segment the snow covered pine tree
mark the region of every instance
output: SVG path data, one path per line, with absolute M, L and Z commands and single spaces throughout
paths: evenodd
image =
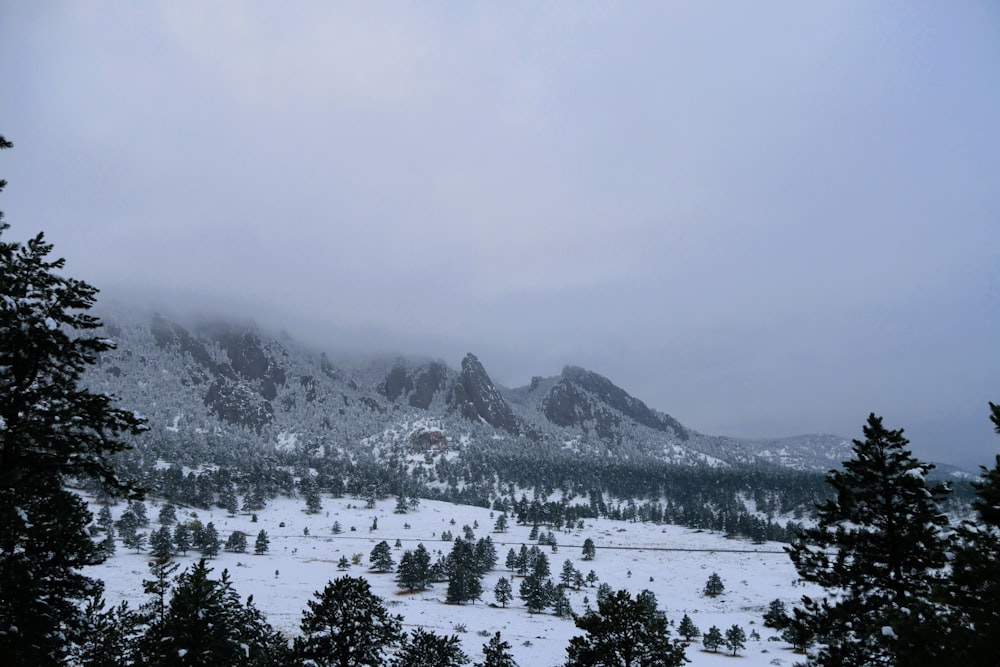
M 114 407 L 112 398 L 80 387 L 81 374 L 101 353 L 114 347 L 112 342 L 91 334 L 101 323 L 86 312 L 94 305 L 97 291 L 87 283 L 60 275 L 65 260 L 47 258 L 53 247 L 39 234 L 25 243 L 0 241 L 0 654 L 6 664 L 36 665 L 61 663 L 85 626 L 80 602 L 99 591 L 100 583 L 80 574 L 79 568 L 101 561 L 103 553 L 84 530 L 93 518 L 82 499 L 64 489 L 64 480 L 97 480 L 112 494 L 134 494 L 135 488 L 117 477 L 109 456 L 128 447 L 122 437 L 145 430 L 143 420 L 131 412 Z M 0 135 L 0 149 L 12 146 Z M 0 236 L 10 227 L 0 222 Z

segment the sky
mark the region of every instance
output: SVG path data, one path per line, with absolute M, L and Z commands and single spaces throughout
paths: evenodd
M 23 240 L 43 230 L 72 276 L 92 282 L 107 295 L 248 316 L 323 349 L 407 353 L 441 358 L 453 367 L 473 351 L 497 383 L 516 387 L 574 364 L 599 372 L 643 401 L 703 433 L 755 438 L 822 432 L 857 438 L 870 411 L 884 416 L 887 427 L 904 428 L 918 457 L 972 467 L 992 463 L 1000 443 L 989 422 L 987 401 L 1000 402 L 1000 8 L 996 2 L 425 2 L 0 1 L 0 132 L 16 146 L 0 155 L 7 240 Z

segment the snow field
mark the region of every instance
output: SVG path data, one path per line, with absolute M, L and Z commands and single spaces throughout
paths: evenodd
M 482 645 L 499 630 L 521 667 L 561 666 L 569 639 L 579 633 L 572 620 L 560 619 L 549 613 L 529 615 L 517 595 L 521 578 L 512 581 L 515 598 L 505 609 L 495 605 L 493 587 L 501 576 L 512 578 L 504 563 L 508 549 L 535 544 L 527 538 L 532 527 L 515 525 L 512 518 L 506 533 L 492 533 L 495 520 L 487 509 L 426 500 L 406 514 L 394 514 L 395 498 L 379 502 L 374 509 L 365 509 L 362 499 L 326 497 L 319 514 L 305 514 L 303 500 L 277 498 L 252 521 L 250 515 L 227 516 L 224 509 L 198 510 L 178 508 L 178 519 L 214 522 L 223 543 L 235 529 L 248 535 L 248 554 L 223 552 L 209 562 L 216 578 L 227 568 L 236 590 L 245 598 L 250 595 L 274 627 L 289 635 L 298 634 L 302 610 L 327 581 L 344 575 L 364 576 L 392 613 L 402 615 L 404 629 L 419 626 L 440 634 L 457 634 L 471 660 L 480 660 Z M 748 640 L 737 658 L 726 652 L 704 652 L 699 638 L 687 648 L 692 667 L 719 665 L 735 659 L 745 666 L 793 664 L 798 658 L 784 641 L 771 639 L 776 633 L 762 626 L 762 617 L 770 601 L 778 597 L 793 607 L 803 594 L 817 595 L 820 589 L 793 584 L 797 574 L 778 543 L 754 544 L 688 528 L 587 519 L 583 530 L 555 531 L 557 551 L 543 545 L 555 582 L 567 558 L 585 575 L 592 570 L 615 590 L 626 588 L 634 595 L 644 589 L 652 591 L 674 625 L 687 613 L 703 633 L 714 624 L 723 632 L 736 623 L 749 637 L 755 629 L 762 639 Z M 497 568 L 483 579 L 483 598 L 474 604 L 445 605 L 446 582 L 416 594 L 399 590 L 393 574 L 368 571 L 370 550 L 384 539 L 392 548 L 397 565 L 404 551 L 422 542 L 436 560 L 440 552 L 449 553 L 452 544 L 441 539 L 444 530 L 461 537 L 464 525 L 473 526 L 476 539 L 490 535 L 497 549 Z M 134 607 L 143 600 L 141 580 L 149 577 L 147 552 L 137 554 L 119 543 L 117 553 L 105 563 L 89 569 L 86 574 L 105 580 L 108 603 L 129 600 Z M 585 596 L 596 609 L 596 587 L 567 591 L 574 612 L 583 613 Z M 725 594 L 713 599 L 701 595 L 706 581 L 716 571 L 725 583 Z M 271 541 L 268 553 L 258 556 L 252 553 L 256 534 L 263 528 Z M 580 549 L 588 536 L 596 543 L 596 559 L 584 562 Z M 361 564 L 339 571 L 337 561 L 360 553 Z M 182 568 L 198 560 L 197 552 L 175 558 Z M 158 529 L 155 505 L 148 513 L 152 521 L 146 531 Z M 336 520 L 344 531 L 335 536 L 330 529 Z M 126 505 L 111 508 L 116 520 Z

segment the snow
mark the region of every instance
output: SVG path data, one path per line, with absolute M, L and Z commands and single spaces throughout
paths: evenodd
M 276 498 L 252 523 L 250 515 L 227 516 L 222 508 L 208 511 L 178 508 L 178 519 L 213 521 L 224 541 L 234 529 L 246 532 L 251 543 L 261 528 L 269 535 L 270 551 L 264 555 L 223 553 L 209 562 L 215 579 L 227 568 L 237 590 L 244 599 L 250 594 L 273 626 L 292 637 L 298 633 L 303 608 L 328 581 L 343 575 L 364 576 L 392 613 L 403 615 L 404 631 L 418 626 L 440 634 L 457 634 L 472 661 L 481 660 L 481 647 L 499 630 L 521 667 L 543 667 L 563 664 L 568 640 L 579 633 L 572 620 L 559 619 L 549 612 L 531 615 L 517 597 L 506 608 L 492 607 L 494 587 L 499 578 L 512 576 L 503 566 L 508 549 L 533 544 L 528 538 L 531 527 L 511 524 L 507 533 L 491 533 L 495 520 L 487 509 L 426 500 L 407 514 L 394 514 L 395 498 L 379 502 L 374 510 L 365 510 L 363 499 L 323 497 L 323 511 L 307 516 L 302 499 Z M 803 659 L 761 623 L 770 601 L 779 598 L 792 608 L 804 594 L 817 596 L 822 589 L 792 583 L 797 576 L 780 543 L 754 544 L 681 527 L 599 520 L 585 520 L 584 530 L 556 531 L 558 552 L 544 545 L 556 580 L 566 558 L 585 575 L 591 569 L 614 589 L 626 588 L 634 594 L 646 589 L 655 593 L 659 605 L 675 624 L 687 613 L 703 632 L 715 625 L 724 631 L 736 623 L 749 635 L 756 629 L 762 639 L 748 641 L 740 654 L 743 667 L 793 664 Z M 452 544 L 439 539 L 443 531 L 461 534 L 460 527 L 478 522 L 477 539 L 489 535 L 497 548 L 498 567 L 484 578 L 482 600 L 470 605 L 444 605 L 446 582 L 422 592 L 403 594 L 391 575 L 367 572 L 370 552 L 379 541 L 403 544 L 392 552 L 397 565 L 403 552 L 422 542 L 436 560 L 439 552 L 448 553 Z M 103 564 L 88 569 L 88 574 L 105 580 L 108 603 L 129 599 L 134 606 L 141 600 L 141 580 L 149 577 L 146 554 L 136 554 L 119 544 L 116 555 Z M 726 664 L 727 655 L 703 651 L 698 639 L 686 651 L 693 667 Z M 595 607 L 596 587 L 567 592 L 574 612 L 583 612 L 585 595 Z M 706 579 L 717 571 L 725 585 L 725 594 L 713 599 L 701 595 Z M 362 564 L 341 572 L 336 566 L 338 559 L 361 553 Z M 582 561 L 582 543 L 590 536 L 598 547 L 594 561 Z M 177 558 L 183 568 L 197 561 L 197 553 Z M 344 532 L 333 536 L 330 528 L 337 520 Z M 125 505 L 111 508 L 116 519 Z M 154 520 L 147 531 L 159 528 Z M 515 594 L 521 581 L 513 580 Z M 369 530 L 377 517 L 377 530 Z

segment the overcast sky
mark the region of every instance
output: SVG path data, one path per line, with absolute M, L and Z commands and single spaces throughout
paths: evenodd
M 822 432 L 857 438 L 869 411 L 884 415 L 888 427 L 905 427 L 918 456 L 970 466 L 991 463 L 1000 443 L 987 419 L 987 401 L 1000 402 L 1000 3 L 994 2 L 363 2 L 24 2 L 0 1 L 0 130 L 16 147 L 0 155 L 0 175 L 10 182 L 0 201 L 15 240 L 44 229 L 70 273 L 114 294 L 139 294 L 246 315 L 330 350 L 361 348 L 438 356 L 456 368 L 465 351 L 475 352 L 497 383 L 517 386 L 573 363 L 600 372 L 650 405 L 705 433 L 760 437 Z

